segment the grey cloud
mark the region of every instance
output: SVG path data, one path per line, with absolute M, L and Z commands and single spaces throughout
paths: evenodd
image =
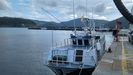
M 7 0 L 0 0 L 0 10 L 8 10 L 10 8 L 8 3 Z
M 79 5 L 79 6 L 76 7 L 76 10 L 81 11 L 86 11 L 87 8 L 84 6 Z
M 40 8 L 44 8 L 45 9 L 54 15 L 58 17 L 62 17 L 62 21 L 66 20 L 70 20 L 70 15 L 73 15 L 73 10 L 72 3 L 73 5 L 72 1 L 74 0 L 21 0 L 25 2 L 21 3 L 20 1 L 20 4 L 22 8 L 23 9 L 30 8 L 30 12 L 31 12 L 29 17 L 38 19 L 39 17 L 40 19 L 44 20 L 47 19 L 46 15 L 46 13 Z M 115 17 L 119 17 L 118 15 L 119 13 L 115 7 L 112 0 L 88 0 L 87 4 L 88 4 L 87 6 L 88 14 L 91 13 L 92 13 L 92 9 L 93 7 L 95 12 L 94 12 L 96 16 L 93 17 L 95 18 L 97 18 L 106 19 L 104 18 L 113 19 L 114 17 L 115 14 Z M 76 15 L 79 17 L 83 16 L 84 14 L 85 16 L 86 9 L 86 5 L 85 0 L 75 0 L 75 7 Z M 0 1 L 0 10 L 4 10 L 9 8 L 10 7 L 7 1 L 7 0 L 1 0 Z M 106 9 L 107 6 L 112 6 L 114 7 L 109 10 Z M 26 5 L 28 4 L 27 1 L 30 1 L 31 3 L 31 5 Z M 22 12 L 22 16 L 27 18 L 28 17 L 23 15 L 25 14 Z M 43 19 L 42 18 L 46 17 L 45 19 Z M 91 16 L 87 16 L 90 17 L 91 19 Z M 10 0 L 8 0 L 8 1 L 12 1 Z M 12 11 L 15 12 L 15 10 Z M 111 16 L 112 14 L 113 16 L 113 17 Z M 17 14 L 20 15 L 21 15 L 21 14 Z M 27 12 L 29 12 L 28 10 Z M 17 16 L 16 14 L 15 16 Z
M 68 16 L 73 14 L 72 0 L 57 0 L 59 1 L 55 0 L 34 0 L 34 10 L 35 8 L 38 12 L 40 8 L 43 8 L 50 12 L 56 16 L 57 16 L 58 13 L 58 17 L 62 17 L 67 16 L 68 20 L 69 20 Z M 113 8 L 107 11 L 106 8 L 107 5 L 109 5 L 115 7 L 112 0 L 101 0 L 103 1 L 99 0 L 88 0 L 88 4 L 87 7 L 88 13 L 92 13 L 92 8 L 94 8 L 95 15 L 96 14 L 100 16 L 95 16 L 93 17 L 104 19 L 102 18 L 108 17 L 106 18 L 111 19 L 114 17 L 109 17 L 109 15 L 114 15 L 112 14 L 116 15 L 113 13 L 119 13 L 116 8 Z M 80 0 L 75 0 L 75 9 L 76 13 L 79 17 L 83 16 L 84 13 L 85 15 L 86 9 L 85 1 L 82 0 L 78 1 Z M 40 10 L 40 12 L 45 13 L 44 11 Z M 105 17 L 102 16 L 101 18 L 100 15 L 104 15 Z M 104 4 L 105 2 L 106 4 Z M 100 4 L 97 4 L 98 3 Z M 54 11 L 56 12 L 53 12 Z
M 94 10 L 95 10 L 96 13 L 101 13 L 105 11 L 106 7 L 104 3 L 97 5 Z
M 53 7 L 57 7 L 58 5 L 59 4 L 55 1 L 53 1 L 44 3 L 45 4 L 48 6 Z
M 34 4 L 38 6 L 45 7 L 57 7 L 58 5 L 58 1 L 52 0 L 34 0 Z
M 133 0 L 122 0 L 123 3 L 132 3 L 133 1 Z

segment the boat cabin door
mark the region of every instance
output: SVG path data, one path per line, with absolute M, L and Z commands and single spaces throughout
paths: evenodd
M 75 58 L 75 62 L 82 62 L 83 58 L 83 50 L 76 50 Z

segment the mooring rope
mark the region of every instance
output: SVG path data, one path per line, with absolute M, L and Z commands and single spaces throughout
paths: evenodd
M 83 65 L 82 63 L 81 68 L 79 74 L 80 75 L 81 75 L 83 69 Z

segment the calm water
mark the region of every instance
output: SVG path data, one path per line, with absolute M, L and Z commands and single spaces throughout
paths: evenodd
M 44 63 L 47 57 L 48 53 L 52 46 L 52 41 L 51 34 L 52 36 L 52 31 L 46 30 L 30 30 L 23 28 L 0 28 L 0 75 L 55 75 L 54 73 L 45 66 L 44 67 Z M 70 35 L 71 31 L 53 31 L 53 36 L 54 43 L 58 42 L 63 41 L 64 38 L 69 38 L 69 33 Z M 107 42 L 108 46 L 109 46 L 111 42 L 108 40 Z M 106 39 L 110 39 L 112 36 L 111 37 L 108 33 L 107 37 L 110 37 Z

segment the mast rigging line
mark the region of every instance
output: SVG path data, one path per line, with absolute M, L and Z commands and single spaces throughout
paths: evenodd
M 54 18 L 59 22 L 63 24 L 64 26 L 66 25 L 62 22 L 60 21 L 62 20 L 60 20 L 54 15 L 47 11 L 46 9 L 42 8 L 41 9 Z

